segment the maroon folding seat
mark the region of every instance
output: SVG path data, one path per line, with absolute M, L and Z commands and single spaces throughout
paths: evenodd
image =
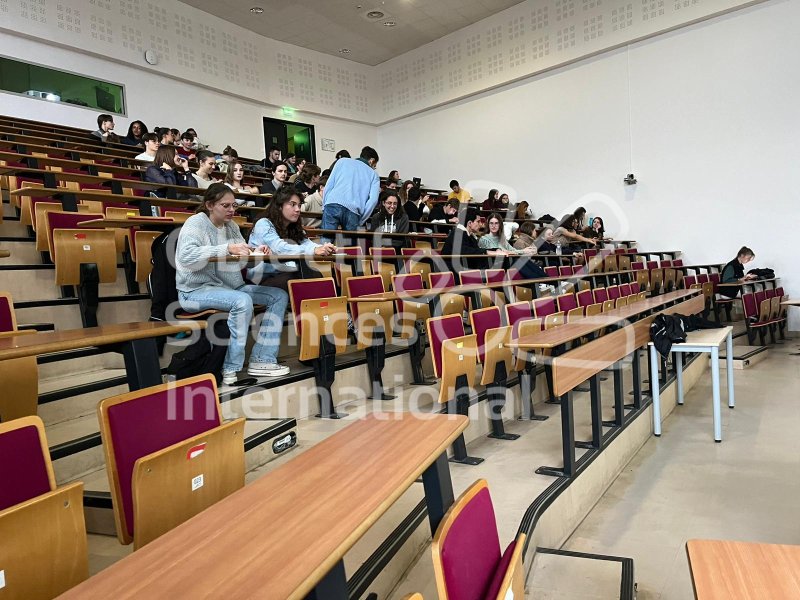
M 565 314 L 574 309 L 579 307 L 575 294 L 561 294 L 556 299 L 558 310 L 558 312 L 564 312 Z
M 432 272 L 428 274 L 429 282 L 429 289 L 434 290 L 439 290 L 456 286 L 455 285 L 455 278 L 453 273 L 449 271 L 444 272 Z
M 621 292 L 619 286 L 610 286 L 606 288 L 608 298 L 606 299 L 615 301 L 621 297 Z
M 576 296 L 577 302 L 580 307 L 585 307 L 595 303 L 594 299 L 593 290 L 588 289 L 578 292 Z
M 555 299 L 552 297 L 546 297 L 544 298 L 538 298 L 533 300 L 533 312 L 535 317 L 544 319 L 548 315 L 557 313 Z
M 710 280 L 709 274 L 705 273 L 701 273 L 697 275 L 697 283 L 702 284 L 708 283 Z
M 619 255 L 623 255 L 628 254 L 628 249 L 626 248 L 616 248 L 615 247 L 614 254 Z
M 559 273 L 558 274 L 562 277 L 567 277 L 572 275 L 573 270 L 571 265 L 568 265 L 564 266 L 560 266 L 558 269 Z
M 596 288 L 593 290 L 594 294 L 594 303 L 603 303 L 609 300 L 608 291 L 604 288 Z
M 461 285 L 481 285 L 485 283 L 483 274 L 481 270 L 476 269 L 472 270 L 464 270 L 459 273 Z
M 639 294 L 641 290 L 641 285 L 637 282 L 635 282 L 630 284 L 630 288 L 631 292 L 632 295 Z
M 619 287 L 620 297 L 625 297 L 630 296 L 632 292 L 631 289 L 631 285 L 626 283 L 624 284 L 620 284 Z
M 512 326 L 512 338 L 516 339 L 518 336 L 519 325 L 522 321 L 533 318 L 532 306 L 530 302 L 524 301 L 526 302 L 518 302 L 507 304 L 505 305 L 506 319 L 508 325 Z
M 648 270 L 654 270 L 659 268 L 659 264 L 658 261 L 647 261 L 646 265 Z
M 683 287 L 686 289 L 690 289 L 692 286 L 697 284 L 697 277 L 692 275 L 687 275 L 683 277 Z
M 631 265 L 632 270 L 644 270 L 645 268 L 645 263 L 642 261 L 635 261 L 637 262 L 632 262 Z
M 681 259 L 676 259 L 672 261 L 672 266 L 675 268 L 679 267 L 683 267 L 683 260 Z
M 559 268 L 555 266 L 545 266 L 544 270 L 548 277 L 558 277 L 559 275 Z
M 661 261 L 660 262 L 660 267 L 663 268 L 672 268 L 673 264 L 672 260 L 663 260 Z

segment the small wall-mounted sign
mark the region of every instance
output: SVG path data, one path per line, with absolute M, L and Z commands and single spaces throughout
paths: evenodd
M 331 152 L 335 151 L 335 140 L 331 139 L 323 138 L 321 140 L 322 150 Z

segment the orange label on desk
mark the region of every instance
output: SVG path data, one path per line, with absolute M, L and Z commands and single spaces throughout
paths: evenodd
M 74 239 L 86 239 L 86 234 L 81 233 L 78 233 L 74 234 Z
M 199 456 L 204 452 L 206 447 L 206 443 L 201 443 L 190 448 L 187 453 L 187 460 L 193 459 Z
M 321 307 L 319 308 L 326 308 L 330 305 L 329 304 L 328 302 L 321 302 L 319 306 Z

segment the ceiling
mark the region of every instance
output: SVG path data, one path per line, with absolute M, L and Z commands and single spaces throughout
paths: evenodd
M 187 4 L 266 37 L 373 66 L 400 55 L 519 3 L 522 0 L 295 0 L 291 2 L 284 0 L 181 0 Z M 385 13 L 383 17 L 366 17 L 371 10 Z M 250 7 L 263 7 L 263 14 L 252 14 Z M 393 21 L 397 24 L 391 28 L 382 24 L 387 21 Z M 351 53 L 343 54 L 338 51 L 343 48 L 349 49 Z

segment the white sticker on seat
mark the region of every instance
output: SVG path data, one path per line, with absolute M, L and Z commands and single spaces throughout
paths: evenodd
M 204 476 L 205 475 L 201 474 L 192 479 L 191 487 L 192 491 L 195 491 L 200 488 L 203 487 L 204 483 Z
M 6 588 L 5 587 L 5 574 L 4 570 L 0 570 L 0 589 Z

